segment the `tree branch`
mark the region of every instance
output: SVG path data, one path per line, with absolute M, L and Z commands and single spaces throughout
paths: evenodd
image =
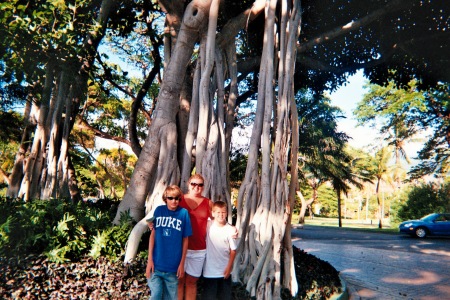
M 102 68 L 103 68 L 104 74 L 103 76 L 99 76 L 103 81 L 107 81 L 117 89 L 126 95 L 130 97 L 134 98 L 134 96 L 131 90 L 123 87 L 121 86 L 113 80 L 112 75 L 111 69 L 107 66 L 105 64 L 102 60 L 100 56 L 96 56 L 97 59 Z M 101 83 L 99 86 L 102 87 Z
M 80 118 L 78 122 L 78 126 L 82 129 L 90 130 L 94 132 L 95 137 L 100 137 L 106 139 L 112 140 L 123 143 L 131 147 L 131 145 L 130 141 L 122 137 L 114 136 L 97 129 L 92 126 L 84 119 Z
M 385 6 L 358 20 L 350 22 L 342 26 L 337 27 L 327 32 L 322 34 L 306 43 L 298 45 L 297 48 L 298 57 L 300 58 L 300 54 L 312 49 L 314 47 L 325 42 L 330 41 L 336 38 L 349 32 L 357 29 L 372 22 L 377 20 L 384 15 L 409 6 L 414 2 L 411 1 L 397 0 L 393 0 Z
M 162 42 L 158 40 L 151 36 L 150 39 L 152 44 L 152 48 L 151 52 L 154 62 L 153 68 L 152 69 L 136 96 L 137 97 L 133 97 L 130 118 L 128 125 L 130 144 L 131 147 L 136 156 L 140 156 L 139 155 L 142 149 L 137 134 L 137 130 L 136 126 L 138 109 L 142 107 L 142 102 L 157 74 L 159 74 L 161 65 L 161 57 L 158 49 Z
M 253 3 L 252 7 L 246 10 L 242 13 L 234 18 L 229 20 L 225 25 L 221 31 L 221 32 L 217 34 L 216 40 L 217 44 L 221 49 L 225 49 L 225 44 L 231 42 L 229 41 L 234 41 L 234 37 L 238 34 L 241 29 L 245 28 L 247 24 L 255 19 L 260 13 L 264 11 L 266 0 L 257 0 Z

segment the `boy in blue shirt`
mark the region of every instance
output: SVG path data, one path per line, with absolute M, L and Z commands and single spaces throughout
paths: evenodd
M 163 201 L 167 204 L 156 207 L 153 217 L 153 229 L 150 236 L 149 243 L 149 251 L 146 272 L 147 281 L 151 292 L 150 300 L 163 299 L 177 300 L 178 279 L 184 275 L 184 267 L 188 244 L 188 238 L 192 233 L 191 225 L 189 215 L 186 209 L 179 207 L 179 201 L 181 201 L 182 191 L 177 185 L 172 185 L 167 187 L 163 194 Z

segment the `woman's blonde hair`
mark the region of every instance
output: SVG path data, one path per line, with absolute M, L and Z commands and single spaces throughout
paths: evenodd
M 197 173 L 197 174 L 192 175 L 189 179 L 188 182 L 189 183 L 194 179 L 198 179 L 202 180 L 203 184 L 204 183 L 204 179 L 203 176 Z

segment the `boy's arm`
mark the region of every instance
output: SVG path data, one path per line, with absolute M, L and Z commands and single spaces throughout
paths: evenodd
M 149 278 L 154 271 L 153 253 L 155 236 L 155 230 L 152 230 L 151 233 L 149 240 L 148 258 L 146 272 L 146 277 Z
M 182 278 L 183 277 L 185 272 L 184 268 L 185 262 L 188 246 L 188 237 L 184 237 L 183 239 L 182 246 L 182 255 L 181 259 L 177 272 L 177 276 L 178 278 Z
M 234 232 L 232 236 L 233 239 L 237 239 L 239 235 L 239 231 L 238 230 L 235 226 L 231 225 L 233 227 L 234 231 Z
M 236 250 L 230 250 L 230 255 L 227 266 L 226 267 L 224 273 L 224 278 L 226 279 L 230 276 L 232 269 L 234 261 L 236 254 Z

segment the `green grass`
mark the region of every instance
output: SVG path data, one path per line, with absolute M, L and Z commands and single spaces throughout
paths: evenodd
M 366 220 L 364 219 L 360 220 L 350 219 L 346 219 L 342 218 L 342 225 L 341 229 L 348 230 L 358 230 L 374 232 L 393 233 L 398 233 L 398 228 L 397 224 L 390 224 L 387 220 L 383 222 L 383 228 L 381 229 L 378 228 L 378 220 Z M 334 218 L 314 217 L 314 220 L 307 217 L 305 220 L 305 226 L 321 226 L 334 227 L 338 228 L 339 223 L 338 218 Z M 298 215 L 293 215 L 291 224 L 298 225 Z

